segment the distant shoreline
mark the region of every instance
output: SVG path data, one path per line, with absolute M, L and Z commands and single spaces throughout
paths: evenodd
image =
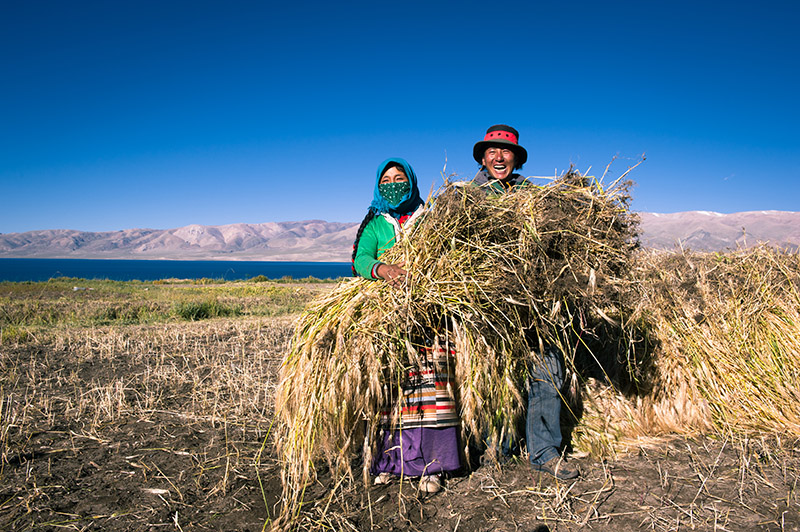
M 350 263 L 350 257 L 336 256 L 317 258 L 309 258 L 302 260 L 296 258 L 280 256 L 264 258 L 254 257 L 205 255 L 197 256 L 146 256 L 124 255 L 105 256 L 95 255 L 68 256 L 60 255 L 30 255 L 0 254 L 0 259 L 63 260 L 113 260 L 150 261 L 182 261 L 186 262 L 195 261 L 238 262 L 298 262 L 321 263 Z
M 329 261 L 218 261 L 214 260 L 104 259 L 60 258 L 15 258 L 1 257 L 0 262 L 0 282 L 40 282 L 55 278 L 106 279 L 117 281 L 152 281 L 166 279 L 201 279 L 244 280 L 260 277 L 272 280 L 285 278 L 300 279 L 310 278 L 323 279 L 336 279 L 352 275 L 351 262 Z

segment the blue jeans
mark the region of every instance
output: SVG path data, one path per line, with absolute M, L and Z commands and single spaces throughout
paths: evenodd
M 543 355 L 529 365 L 528 396 L 528 408 L 526 418 L 526 443 L 531 463 L 543 464 L 552 459 L 560 456 L 559 448 L 562 441 L 560 425 L 561 395 L 560 391 L 564 378 L 564 367 L 562 357 L 559 351 L 553 347 L 546 347 Z

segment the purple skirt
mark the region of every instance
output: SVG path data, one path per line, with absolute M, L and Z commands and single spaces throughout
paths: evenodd
M 392 431 L 382 430 L 371 469 L 373 476 L 385 472 L 395 475 L 415 476 L 430 475 L 442 472 L 459 470 L 461 466 L 459 451 L 459 442 L 458 427 L 433 428 L 420 427 Z

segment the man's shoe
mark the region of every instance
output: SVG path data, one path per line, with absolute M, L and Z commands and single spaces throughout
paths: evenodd
M 560 480 L 571 480 L 579 477 L 579 471 L 568 464 L 562 457 L 555 457 L 543 464 L 531 463 L 531 468 L 536 471 L 541 471 L 549 474 Z
M 441 475 L 421 476 L 419 487 L 420 491 L 427 493 L 436 493 L 441 490 L 442 484 L 441 479 Z

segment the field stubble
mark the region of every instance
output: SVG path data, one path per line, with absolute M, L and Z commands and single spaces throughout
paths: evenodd
M 62 285 L 0 286 L 6 317 L 0 347 L 0 530 L 261 530 L 270 526 L 281 505 L 280 465 L 274 450 L 273 399 L 278 370 L 292 333 L 296 308 L 330 285 L 308 285 L 263 287 L 260 294 L 251 286 L 235 284 L 200 288 L 177 284 L 172 292 L 151 286 L 103 286 L 75 291 L 70 281 Z M 334 477 L 322 470 L 316 482 L 307 487 L 303 512 L 293 526 L 309 530 L 536 530 L 662 530 L 798 530 L 799 443 L 776 434 L 744 438 L 730 438 L 713 436 L 638 438 L 624 453 L 601 459 L 577 452 L 573 457 L 584 475 L 578 482 L 563 483 L 530 472 L 522 461 L 480 467 L 474 472 L 448 479 L 443 493 L 423 497 L 410 482 L 365 490 L 359 480 Z M 170 311 L 136 321 L 120 315 L 105 326 L 94 321 L 99 310 L 154 300 L 169 310 L 177 300 L 187 303 L 210 301 L 209 294 L 221 304 L 242 309 L 235 315 L 190 321 Z M 54 310 L 49 321 L 18 318 L 33 304 Z
M 263 451 L 272 421 L 274 377 L 291 330 L 291 315 L 326 285 L 308 285 L 228 283 L 219 286 L 169 285 L 80 281 L 80 290 L 74 290 L 74 280 L 55 280 L 49 283 L 0 285 L 3 302 L 0 365 L 0 530 L 96 529 L 145 530 L 164 525 L 214 529 L 262 529 L 279 488 L 274 458 Z M 239 309 L 227 317 L 188 321 L 186 317 L 173 309 L 190 308 Z M 110 312 L 126 308 L 150 309 L 149 313 Z M 258 484 L 262 473 L 270 481 Z

